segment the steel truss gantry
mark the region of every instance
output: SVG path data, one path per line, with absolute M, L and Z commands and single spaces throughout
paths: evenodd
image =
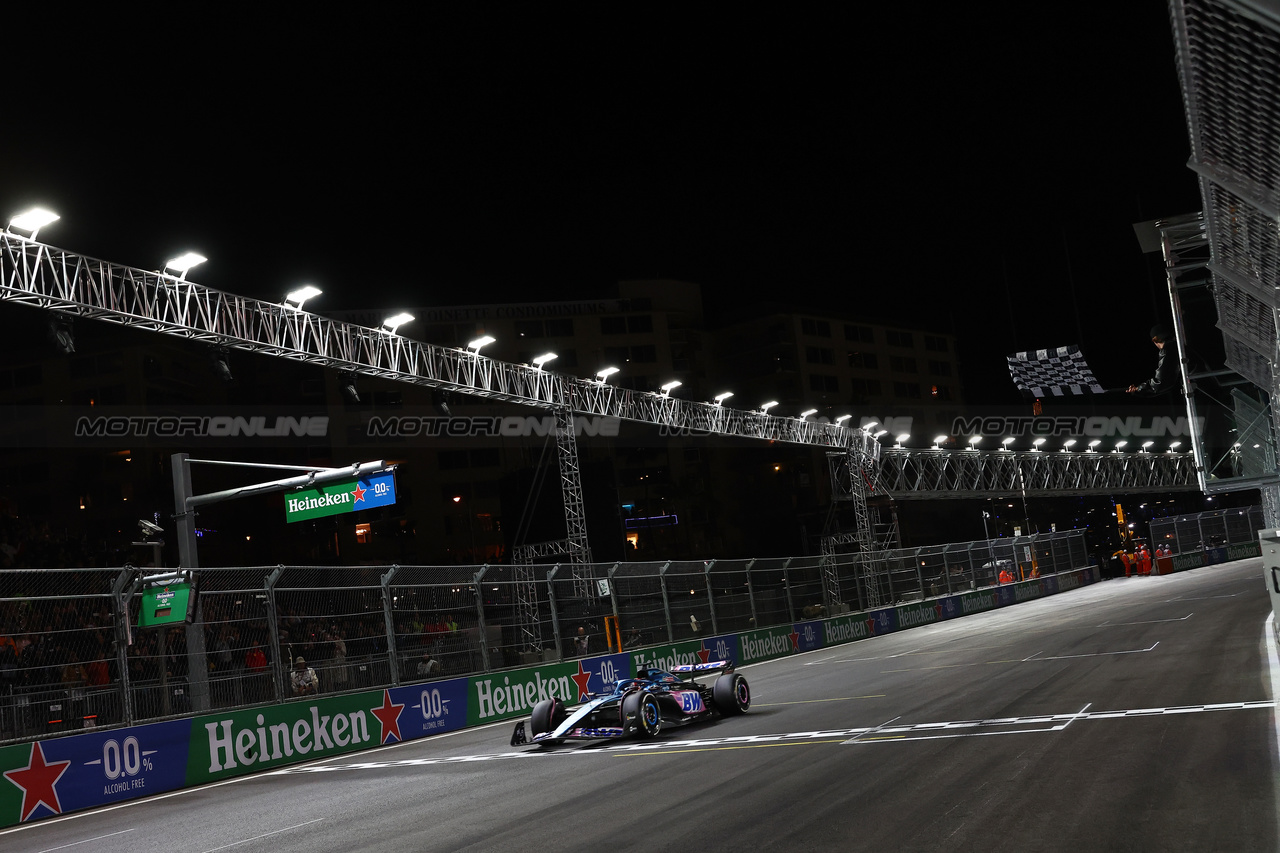
M 876 487 L 897 500 L 982 497 L 1024 493 L 1038 497 L 1051 497 L 1196 490 L 1198 486 L 1192 453 L 1157 453 L 1004 451 L 884 449 Z
M 863 430 L 830 423 L 784 417 L 673 398 L 669 394 L 637 391 L 486 357 L 475 352 L 414 341 L 392 332 L 334 320 L 287 306 L 225 293 L 162 272 L 150 272 L 83 256 L 0 231 L 0 300 L 201 341 L 223 348 L 246 351 L 493 400 L 582 415 L 606 417 L 668 427 L 673 435 L 720 435 L 824 447 L 854 453 L 874 464 L 880 445 Z
M 391 331 L 342 322 L 283 305 L 221 292 L 164 272 L 147 271 L 84 256 L 5 231 L 0 234 L 0 300 L 23 304 L 65 315 L 84 317 L 206 343 L 219 348 L 246 351 L 331 368 L 342 372 L 399 381 L 492 400 L 535 407 L 555 413 L 557 447 L 567 528 L 563 551 L 576 566 L 590 562 L 573 419 L 577 416 L 609 417 L 667 427 L 672 435 L 720 435 L 817 446 L 848 453 L 874 469 L 880 446 L 866 431 L 831 423 L 784 417 L 673 398 L 669 393 L 642 392 L 485 357 L 473 351 L 413 341 Z M 540 648 L 538 622 L 523 620 L 536 609 L 528 552 L 521 552 L 516 571 L 531 581 L 518 587 L 532 594 L 520 603 L 521 629 Z M 591 578 L 574 576 L 586 588 Z

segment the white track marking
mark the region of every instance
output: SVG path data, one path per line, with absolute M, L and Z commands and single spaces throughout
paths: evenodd
M 362 762 L 279 769 L 264 775 L 286 775 L 353 770 L 386 769 L 486 762 L 515 759 L 575 758 L 639 753 L 658 755 L 698 747 L 707 748 L 776 743 L 843 743 L 860 745 L 898 743 L 916 740 L 999 735 L 1061 732 L 1077 721 L 1109 720 L 1228 711 L 1275 709 L 1275 702 L 1268 700 L 1115 710 L 1089 711 L 1091 702 L 1076 712 L 1000 718 L 893 725 L 897 718 L 876 726 L 854 728 L 712 738 L 679 739 L 614 743 L 584 748 L 567 748 L 404 760 L 388 762 Z

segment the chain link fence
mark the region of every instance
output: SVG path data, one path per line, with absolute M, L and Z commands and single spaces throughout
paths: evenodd
M 1209 511 L 1170 518 L 1152 519 L 1149 525 L 1151 545 L 1156 548 L 1168 547 L 1176 555 L 1231 545 L 1257 542 L 1257 531 L 1265 526 L 1261 506 Z
M 865 561 L 854 554 L 819 557 L 538 566 L 219 567 L 198 570 L 193 622 L 138 628 L 144 588 L 158 577 L 155 569 L 9 569 L 0 574 L 0 742 L 30 739 L 91 727 L 125 725 L 221 709 L 293 701 L 293 671 L 315 670 L 321 694 L 365 690 L 606 652 L 819 618 L 829 614 L 823 595 L 824 560 L 833 560 L 844 599 L 840 612 L 905 602 L 995 584 L 1002 568 L 1018 579 L 1087 566 L 1083 531 L 878 552 Z

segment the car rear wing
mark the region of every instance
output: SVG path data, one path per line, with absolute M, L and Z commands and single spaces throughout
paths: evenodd
M 734 661 L 712 661 L 710 662 L 686 665 L 676 665 L 671 667 L 669 671 L 673 674 L 686 674 L 695 675 L 717 672 L 732 672 L 735 667 Z

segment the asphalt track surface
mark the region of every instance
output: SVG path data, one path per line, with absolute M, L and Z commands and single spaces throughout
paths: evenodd
M 755 695 L 748 715 L 665 732 L 657 740 L 544 750 L 507 747 L 511 724 L 482 727 L 45 821 L 0 833 L 0 850 L 82 853 L 407 851 L 664 850 L 1072 851 L 1273 850 L 1277 848 L 1277 738 L 1271 679 L 1276 666 L 1263 636 L 1270 608 L 1258 558 L 1169 576 L 1114 580 L 1005 609 L 744 668 Z

